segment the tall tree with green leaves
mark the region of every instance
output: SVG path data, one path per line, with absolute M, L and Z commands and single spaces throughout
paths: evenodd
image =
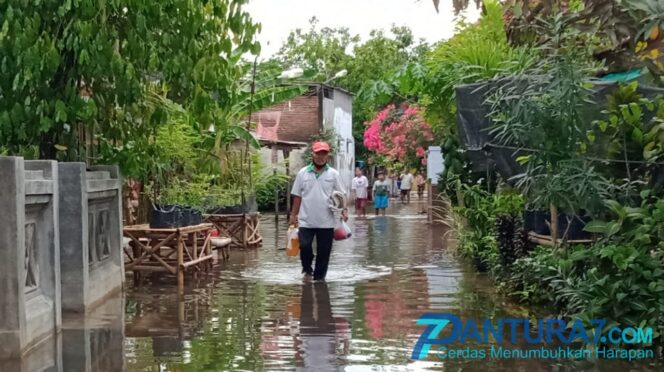
M 324 81 L 330 78 L 337 72 L 347 67 L 352 57 L 348 53 L 360 39 L 358 35 L 353 35 L 348 28 L 334 28 L 324 27 L 319 29 L 317 17 L 313 17 L 309 20 L 310 26 L 306 31 L 299 28 L 291 31 L 286 41 L 276 55 L 276 59 L 286 68 L 295 67 L 316 71 L 316 75 L 312 78 L 316 81 Z
M 0 3 L 0 143 L 7 153 L 52 159 L 81 159 L 85 143 L 81 143 L 81 132 L 93 132 L 97 144 L 109 143 L 116 144 L 155 134 L 155 123 L 164 122 L 166 113 L 162 109 L 145 110 L 145 86 L 150 83 L 160 86 L 170 99 L 190 108 L 196 119 L 205 125 L 214 121 L 218 108 L 228 104 L 235 82 L 241 75 L 238 62 L 245 52 L 259 53 L 259 45 L 253 38 L 259 27 L 242 8 L 247 0 L 217 0 L 201 3 L 177 0 L 146 2 L 123 0 L 45 2 L 40 0 Z
M 417 67 L 413 68 L 412 64 L 424 56 L 429 46 L 421 39 L 417 41 L 409 27 L 393 25 L 389 31 L 373 30 L 365 42 L 345 28 L 318 28 L 317 20 L 313 17 L 308 33 L 300 29 L 293 30 L 275 58 L 286 68 L 297 66 L 306 69 L 319 70 L 314 76 L 314 81 L 325 82 L 337 72 L 344 69 L 348 71 L 347 76 L 330 83 L 349 90 L 354 93 L 353 106 L 353 131 L 356 141 L 356 158 L 363 158 L 366 154 L 363 144 L 364 123 L 374 117 L 377 112 L 387 104 L 403 102 L 405 96 L 417 90 L 410 82 L 411 75 L 421 71 Z M 402 86 L 409 89 L 398 89 Z

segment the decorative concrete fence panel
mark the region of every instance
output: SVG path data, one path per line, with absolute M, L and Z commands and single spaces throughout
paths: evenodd
M 122 254 L 122 204 L 121 181 L 117 166 L 96 166 L 87 171 L 85 163 L 59 163 L 60 211 L 61 261 L 63 297 L 62 302 L 63 309 L 67 311 L 84 312 L 93 307 L 107 296 L 122 288 L 124 277 Z
M 19 157 L 0 157 L 0 293 L 0 358 L 18 358 L 41 342 L 55 335 L 61 326 L 60 259 L 58 207 L 58 167 L 55 161 L 26 161 Z

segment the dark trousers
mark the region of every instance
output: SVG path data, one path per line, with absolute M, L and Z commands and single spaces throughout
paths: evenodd
M 304 273 L 312 274 L 315 280 L 324 280 L 327 272 L 332 247 L 334 232 L 334 228 L 307 228 L 299 227 L 300 251 L 300 257 Z M 312 267 L 312 263 L 314 259 L 313 246 L 312 248 L 314 236 L 316 238 L 317 250 L 315 266 L 315 271 Z

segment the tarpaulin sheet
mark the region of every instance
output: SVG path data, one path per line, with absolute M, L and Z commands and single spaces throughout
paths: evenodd
M 461 142 L 466 151 L 467 156 L 473 170 L 477 172 L 481 172 L 495 165 L 497 172 L 506 180 L 525 171 L 524 167 L 517 163 L 515 159 L 524 153 L 495 146 L 500 144 L 492 138 L 489 132 L 492 122 L 489 116 L 490 106 L 485 102 L 493 84 L 511 83 L 504 79 L 471 84 L 460 85 L 456 87 L 457 123 Z M 601 118 L 601 111 L 606 108 L 608 96 L 612 94 L 618 86 L 618 82 L 609 82 L 599 81 L 594 83 L 589 100 L 594 103 L 587 106 L 582 114 L 591 120 Z M 652 99 L 659 95 L 664 97 L 664 89 L 654 87 L 639 85 L 638 91 L 643 97 Z M 525 84 L 528 78 L 519 77 Z M 645 116 L 645 121 L 651 118 Z

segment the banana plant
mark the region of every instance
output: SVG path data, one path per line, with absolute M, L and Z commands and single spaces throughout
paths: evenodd
M 266 65 L 260 67 L 245 63 L 242 70 L 243 74 L 236 82 L 236 87 L 228 97 L 215 97 L 220 104 L 213 116 L 213 124 L 207 128 L 199 128 L 207 139 L 207 159 L 205 166 L 210 170 L 219 169 L 221 176 L 220 180 L 231 179 L 237 179 L 238 175 L 232 173 L 248 174 L 245 168 L 249 158 L 248 153 L 250 148 L 257 149 L 261 145 L 251 132 L 255 127 L 249 119 L 252 113 L 292 98 L 303 93 L 306 88 L 302 85 L 284 85 L 278 76 L 279 72 L 274 66 Z M 244 143 L 244 150 L 232 151 L 235 145 Z M 240 168 L 231 165 L 235 163 L 240 157 Z M 237 54 L 234 58 L 240 58 Z

